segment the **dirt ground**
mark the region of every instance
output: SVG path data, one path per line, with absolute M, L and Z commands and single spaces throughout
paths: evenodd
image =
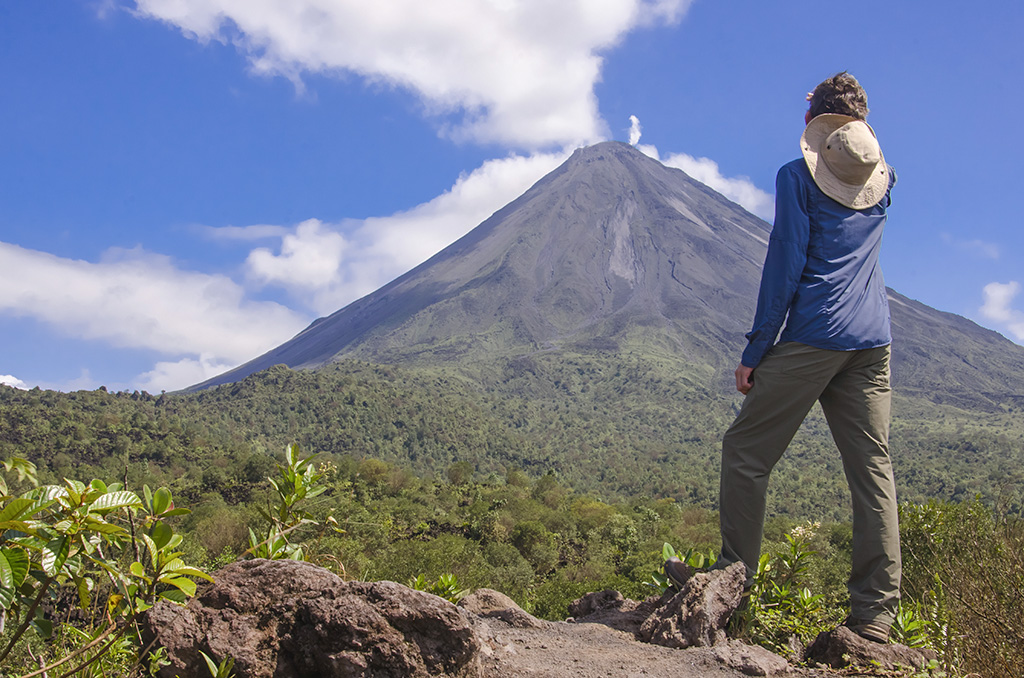
M 674 649 L 638 642 L 629 634 L 600 624 L 555 622 L 545 624 L 540 628 L 516 628 L 495 619 L 487 619 L 481 632 L 490 640 L 490 655 L 484 659 L 484 675 L 490 678 L 563 678 L 567 677 L 590 678 L 739 678 L 749 674 L 722 664 L 712 648 Z M 789 672 L 774 674 L 796 677 L 820 677 L 836 673 L 790 667 Z

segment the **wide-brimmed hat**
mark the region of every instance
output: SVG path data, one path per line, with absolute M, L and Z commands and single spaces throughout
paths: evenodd
M 875 205 L 884 197 L 889 181 L 888 168 L 872 128 L 865 121 L 839 114 L 821 114 L 812 119 L 805 129 L 801 138 L 802 153 L 815 182 L 824 193 L 841 204 L 854 209 L 865 209 Z

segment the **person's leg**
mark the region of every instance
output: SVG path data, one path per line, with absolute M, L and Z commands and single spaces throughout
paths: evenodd
M 742 561 L 747 565 L 747 583 L 749 587 L 756 572 L 762 540 L 767 486 L 770 474 L 809 411 L 841 364 L 843 353 L 818 349 L 794 342 L 776 345 L 755 369 L 753 387 L 746 397 L 737 418 L 724 436 L 720 488 L 720 521 L 722 544 L 718 567 Z
M 857 352 L 851 356 L 849 363 L 831 382 L 822 394 L 820 401 L 834 438 L 841 454 L 853 501 L 853 555 L 850 581 L 851 617 L 865 622 L 878 621 L 888 626 L 893 622 L 899 599 L 901 564 L 897 503 L 888 443 L 891 393 L 889 378 L 889 346 Z

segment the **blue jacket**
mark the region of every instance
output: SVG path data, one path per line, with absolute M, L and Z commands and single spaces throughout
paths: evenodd
M 785 320 L 786 326 L 779 341 L 793 341 L 828 350 L 856 350 L 884 346 L 891 342 L 889 311 L 885 285 L 879 262 L 879 254 L 891 189 L 897 178 L 891 166 L 889 188 L 879 204 L 867 209 L 855 210 L 844 206 L 825 195 L 816 185 L 802 157 L 785 165 L 778 172 L 776 186 L 776 212 L 763 271 L 754 322 L 741 361 L 746 367 L 756 367 L 774 343 Z

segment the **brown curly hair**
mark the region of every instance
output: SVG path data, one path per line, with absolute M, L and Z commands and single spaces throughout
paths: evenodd
M 869 112 L 866 93 L 853 75 L 843 71 L 821 82 L 806 98 L 810 103 L 810 113 L 812 118 L 822 114 L 831 113 L 846 115 L 865 121 Z

